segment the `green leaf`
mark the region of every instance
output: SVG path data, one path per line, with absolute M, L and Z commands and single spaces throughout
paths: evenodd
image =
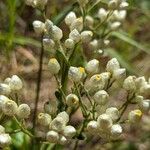
M 25 45 L 30 46 L 28 45 L 34 46 L 40 48 L 41 47 L 41 43 L 38 41 L 28 37 L 18 36 L 14 36 L 13 41 L 13 43 L 21 45 Z M 5 33 L 0 33 L 0 41 L 6 41 L 9 39 L 7 38 L 9 34 Z
M 139 49 L 147 53 L 148 54 L 150 54 L 150 50 L 147 48 L 146 48 L 141 44 L 136 41 L 130 37 L 129 36 L 127 33 L 123 32 L 118 32 L 116 31 L 112 33 L 112 37 L 113 36 L 119 39 L 120 39 L 125 42 L 137 48 L 138 49 Z
M 137 75 L 137 70 L 132 67 L 119 53 L 115 50 L 111 48 L 109 49 L 104 50 L 109 56 L 117 58 L 117 59 L 120 63 L 122 66 L 122 67 L 126 68 L 129 72 L 134 74 Z

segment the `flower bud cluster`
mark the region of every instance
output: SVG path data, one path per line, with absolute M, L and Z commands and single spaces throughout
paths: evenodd
M 117 108 L 115 107 L 111 107 L 106 109 L 105 113 L 102 114 L 98 116 L 97 120 L 93 120 L 88 123 L 87 125 L 87 129 L 89 133 L 96 134 L 103 138 L 108 139 L 108 138 L 111 139 L 115 139 L 119 138 L 122 133 L 122 129 L 121 125 L 116 123 L 116 121 L 119 117 L 119 112 Z
M 22 81 L 21 80 L 17 75 L 14 75 L 10 78 L 6 78 L 4 82 L 5 83 L 0 83 L 0 94 L 4 95 L 8 95 L 15 91 L 16 92 L 22 89 L 23 85 Z
M 16 75 L 14 75 L 10 78 L 6 78 L 4 82 L 4 83 L 0 84 L 2 85 L 0 91 L 1 89 L 0 95 L 1 93 L 0 98 L 0 113 L 1 111 L 4 115 L 9 116 L 14 116 L 14 115 L 21 119 L 25 119 L 29 117 L 30 113 L 30 107 L 26 104 L 20 104 L 19 107 L 16 101 L 15 101 L 16 99 L 13 100 L 9 99 L 9 96 L 14 94 L 14 92 L 16 93 L 20 90 L 22 89 L 23 85 L 22 80 Z M 9 92 L 5 92 L 8 91 L 9 88 Z M 8 89 L 5 88 L 7 87 Z M 4 85 L 6 86 L 3 86 Z
M 4 127 L 0 125 L 0 148 L 2 148 L 2 149 L 9 146 L 10 145 L 12 141 L 10 135 L 6 133 L 5 132 L 5 128 Z
M 40 113 L 38 116 L 38 121 L 42 126 L 46 126 L 49 127 L 49 131 L 46 134 L 46 140 L 51 143 L 58 143 L 63 145 L 67 143 L 69 139 L 70 140 L 74 135 L 75 137 L 76 131 L 76 130 L 73 126 L 69 125 L 68 126 L 69 119 L 69 115 L 64 111 L 59 113 L 58 113 L 56 117 L 52 119 L 52 118 L 49 114 L 45 113 Z

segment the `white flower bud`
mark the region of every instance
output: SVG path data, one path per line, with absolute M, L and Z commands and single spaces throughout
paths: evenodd
M 93 50 L 97 50 L 98 48 L 98 40 L 95 39 L 89 43 L 90 48 Z
M 9 146 L 11 143 L 11 136 L 10 138 L 9 134 L 0 134 L 0 146 L 1 148 Z
M 88 132 L 93 133 L 91 134 L 95 134 L 98 130 L 98 126 L 97 121 L 91 120 L 93 121 L 91 121 L 87 124 L 87 128 Z
M 15 102 L 11 100 L 6 100 L 8 101 L 5 101 L 3 105 L 2 110 L 5 115 L 12 116 L 16 114 L 17 112 L 18 107 L 16 103 L 17 102 Z
M 64 111 L 62 112 L 60 112 L 57 116 L 57 117 L 61 117 L 65 120 L 64 121 L 66 125 L 69 121 L 69 115 Z
M 140 77 L 139 77 L 135 79 L 135 84 L 137 89 L 139 89 L 144 86 L 145 86 L 146 82 L 146 80 L 144 76 Z
M 55 25 L 53 26 L 52 27 L 52 31 L 51 32 L 53 33 L 51 33 L 54 40 L 58 41 L 62 39 L 63 35 L 63 33 L 61 29 Z
M 13 75 L 11 78 L 11 80 L 9 84 L 9 85 L 11 89 L 11 90 L 16 91 L 20 90 L 21 88 L 22 90 L 23 84 L 21 80 L 17 75 Z
M 49 126 L 50 122 L 51 124 L 52 119 L 50 115 L 46 113 L 40 113 L 39 112 L 38 116 L 37 120 L 38 118 L 38 123 L 42 125 L 43 126 Z
M 76 21 L 76 14 L 72 11 L 70 12 L 69 12 L 65 18 L 65 22 L 69 27 L 73 22 L 75 19 Z
M 129 111 L 128 118 L 131 123 L 138 123 L 140 120 L 142 116 L 142 114 L 141 110 L 137 109 L 135 110 L 134 110 L 130 112 Z
M 0 83 L 0 94 L 7 95 L 9 95 L 11 91 L 10 86 L 6 84 Z
M 97 120 L 98 126 L 101 130 L 106 130 L 106 131 L 111 128 L 112 124 L 112 120 L 110 116 L 106 114 L 103 114 L 99 116 Z
M 91 28 L 92 26 L 93 28 L 94 21 L 93 17 L 92 17 L 88 15 L 85 17 L 85 24 L 86 26 Z
M 108 46 L 110 44 L 110 40 L 106 39 L 103 41 L 105 46 Z
M 98 18 L 102 20 L 101 21 L 105 20 L 105 18 L 106 18 L 108 13 L 104 8 L 100 8 L 98 12 Z
M 93 74 L 98 73 L 99 69 L 99 61 L 95 59 L 94 59 L 92 60 L 91 60 L 87 63 L 85 68 L 86 70 L 89 74 Z
M 126 75 L 126 69 L 124 68 L 119 68 L 121 69 L 117 69 L 113 71 L 113 78 L 117 80 L 124 79 L 125 79 Z
M 56 59 L 55 58 L 51 58 L 48 63 L 48 67 L 51 74 L 58 74 L 58 73 L 60 69 L 60 65 Z
M 124 89 L 131 92 L 136 90 L 135 80 L 135 76 L 131 76 L 127 77 L 124 81 L 123 86 Z
M 45 28 L 45 24 L 42 22 L 37 20 L 33 22 L 33 27 L 35 32 L 40 35 L 41 34 L 43 33 Z
M 75 82 L 79 82 L 82 78 L 83 72 L 80 71 L 83 71 L 76 67 L 72 67 L 72 65 L 69 69 L 68 75 L 69 79 Z
M 43 45 L 45 50 L 55 51 L 54 50 L 55 42 L 51 39 L 47 38 L 44 38 L 43 41 Z
M 121 26 L 121 22 L 117 21 L 115 22 L 114 22 L 110 24 L 110 28 L 111 30 L 115 30 L 119 28 Z
M 119 117 L 119 110 L 115 107 L 111 107 L 106 109 L 106 114 L 110 116 L 113 121 L 116 121 Z
M 74 44 L 75 46 L 74 40 L 68 38 L 68 39 L 65 40 L 65 44 L 64 42 L 66 48 L 70 49 L 74 48 Z
M 59 135 L 59 142 L 58 140 L 59 144 L 64 145 L 67 143 L 67 140 L 65 136 Z
M 96 91 L 94 90 L 98 91 L 96 90 L 102 90 L 105 86 L 105 82 L 104 78 L 101 78 L 103 77 L 99 74 L 96 74 L 92 76 L 89 81 L 90 87 L 90 89 Z
M 111 76 L 111 73 L 109 72 L 104 72 L 100 74 L 104 81 L 107 83 Z
M 92 31 L 87 31 L 89 30 L 81 32 L 81 38 L 82 42 L 88 42 L 92 39 L 93 33 Z
M 49 141 L 51 143 L 57 143 L 59 139 L 59 134 L 57 132 L 53 131 L 49 131 L 49 133 L 48 131 L 46 137 L 47 141 Z
M 81 38 L 80 34 L 77 29 L 75 29 L 71 31 L 69 35 L 70 40 L 71 39 L 76 43 L 78 43 L 79 42 Z
M 148 112 L 150 109 L 150 100 L 146 99 L 148 100 L 144 100 L 140 102 L 138 103 L 140 104 L 138 104 L 140 108 L 142 111 L 143 112 Z
M 63 135 L 68 138 L 72 138 L 76 133 L 76 129 L 72 126 L 68 125 L 69 126 L 64 127 L 63 131 Z
M 55 120 L 54 118 L 50 124 L 49 128 L 55 131 L 58 131 L 59 132 L 63 130 L 66 124 L 65 120 L 61 117 L 56 117 Z
M 132 102 L 139 103 L 143 101 L 144 97 L 139 95 L 135 95 L 135 97 L 132 101 Z
M 107 92 L 103 90 L 99 90 L 101 91 L 96 92 L 94 96 L 94 99 L 96 103 L 100 105 L 104 105 L 108 102 L 109 98 L 109 96 Z
M 11 80 L 12 79 L 8 77 L 8 79 L 7 77 L 4 81 L 5 84 L 9 85 L 9 84 Z
M 122 127 L 118 124 L 114 124 L 113 126 L 112 124 L 111 130 L 111 134 L 112 138 L 118 138 L 122 133 Z
M 79 98 L 74 94 L 69 94 L 66 98 L 66 104 L 70 107 L 74 107 L 78 105 L 79 103 Z
M 23 104 L 19 105 L 19 106 L 17 110 L 17 116 L 20 118 L 24 119 L 29 117 L 31 111 L 30 107 L 26 104 Z
M 46 33 L 50 33 L 54 24 L 53 23 L 51 20 L 47 19 L 46 18 L 45 25 L 45 31 Z
M 114 70 L 119 69 L 120 69 L 120 65 L 117 59 L 116 58 L 112 58 L 112 59 L 108 61 L 106 68 L 107 71 L 113 73 Z
M 119 5 L 118 0 L 110 0 L 108 4 L 108 7 L 111 9 L 115 10 Z
M 124 9 L 129 6 L 129 3 L 125 1 L 122 1 L 119 6 L 121 9 Z
M 78 18 L 74 20 L 71 25 L 70 28 L 71 31 L 75 29 L 79 32 L 82 31 L 83 27 L 83 18 Z
M 82 80 L 86 77 L 86 73 L 84 68 L 82 67 L 78 67 L 78 69 L 81 75 L 81 80 Z
M 112 18 L 117 21 L 123 21 L 125 18 L 127 14 L 127 11 L 125 10 L 119 10 L 121 11 L 115 10 L 113 14 Z
M 145 96 L 149 95 L 150 93 L 150 84 L 146 83 L 145 84 L 145 85 L 140 88 L 140 93 L 144 95 Z
M 4 134 L 5 132 L 5 128 L 4 127 L 0 125 L 0 134 Z
M 5 102 L 9 100 L 9 98 L 3 95 L 0 95 L 0 113 Z

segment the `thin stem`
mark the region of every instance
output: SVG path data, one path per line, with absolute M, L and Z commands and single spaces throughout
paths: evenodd
M 87 116 L 87 111 L 86 113 L 87 108 L 86 107 L 82 102 L 82 100 L 81 95 L 76 83 L 74 82 L 75 89 L 76 89 L 79 100 L 80 104 L 81 104 L 82 112 L 84 117 Z
M 40 89 L 41 85 L 42 73 L 42 69 L 43 59 L 44 53 L 43 40 L 43 36 L 42 34 L 41 41 L 41 50 L 40 54 L 39 67 L 37 81 L 36 95 L 35 100 L 35 108 L 33 114 L 33 133 L 35 133 L 36 120 L 37 110 L 39 99 Z
M 96 30 L 100 27 L 102 26 L 100 25 L 103 25 L 109 18 L 113 13 L 113 11 L 110 11 L 107 15 L 105 19 L 93 29 Z
M 23 126 L 14 115 L 13 117 L 15 121 L 18 125 L 20 127 L 21 131 L 28 135 L 29 137 L 33 138 L 35 136 L 33 135 L 27 130 L 23 127 Z

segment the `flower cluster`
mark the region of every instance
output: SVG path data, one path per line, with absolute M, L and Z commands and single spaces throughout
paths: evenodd
M 20 104 L 18 101 L 17 92 L 22 89 L 23 85 L 22 81 L 21 80 L 17 75 L 14 75 L 10 78 L 6 78 L 3 83 L 0 84 L 0 94 L 3 94 L 1 95 L 0 96 L 0 109 L 1 119 L 5 117 L 12 117 L 16 118 L 16 117 L 20 120 L 28 118 L 30 114 L 30 107 L 26 104 Z M 10 134 L 5 134 L 5 133 L 2 126 L 0 126 L 0 135 L 1 133 L 0 142 L 0 147 L 4 147 L 9 145 L 10 143 L 11 145 L 11 139 L 9 135 Z M 13 101 L 12 99 L 13 97 Z
M 45 113 L 40 113 L 38 116 L 38 122 L 43 126 L 47 126 L 49 127 L 49 131 L 46 134 L 46 140 L 51 143 L 58 143 L 63 145 L 67 143 L 69 139 L 70 139 L 76 134 L 76 130 L 73 126 L 69 125 L 67 125 L 69 121 L 69 115 L 64 111 L 59 113 L 58 113 L 56 117 L 52 119 L 52 118 L 49 114 Z
M 150 108 L 150 101 L 148 98 L 150 91 L 150 80 L 148 81 L 143 77 L 127 76 L 125 68 L 122 68 L 117 59 L 113 58 L 107 62 L 105 70 L 100 69 L 102 65 L 97 58 L 77 65 L 71 62 L 75 58 L 76 48 L 81 49 L 85 45 L 98 54 L 103 52 L 103 48 L 109 44 L 108 35 L 113 31 L 119 28 L 126 16 L 126 8 L 129 4 L 124 0 L 111 0 L 106 3 L 106 7 L 98 9 L 96 15 L 89 12 L 96 6 L 95 2 L 92 8 L 88 6 L 90 0 L 77 0 L 80 7 L 81 15 L 79 16 L 73 11 L 71 11 L 65 16 L 64 21 L 69 29 L 69 33 L 66 39 L 64 39 L 62 30 L 53 22 L 45 17 L 43 22 L 38 20 L 33 21 L 33 27 L 35 32 L 42 37 L 41 41 L 41 52 L 45 50 L 50 51 L 50 58 L 47 67 L 52 76 L 56 79 L 57 87 L 55 94 L 56 101 L 49 101 L 44 104 L 44 112 L 40 112 L 37 116 L 37 109 L 39 97 L 42 68 L 42 53 L 41 54 L 38 80 L 37 85 L 37 96 L 35 102 L 35 106 L 33 114 L 33 135 L 28 131 L 22 122 L 30 116 L 30 107 L 26 104 L 20 104 L 18 97 L 18 92 L 22 89 L 23 85 L 22 80 L 16 75 L 14 75 L 10 78 L 5 78 L 4 83 L 0 83 L 0 112 L 1 116 L 0 120 L 3 120 L 3 117 L 12 117 L 23 132 L 35 140 L 38 139 L 45 142 L 64 145 L 73 139 L 78 140 L 85 133 L 89 133 L 93 135 L 97 135 L 108 141 L 114 140 L 120 138 L 123 131 L 123 124 L 134 124 L 139 122 L 143 114 L 149 112 Z M 125 92 L 126 96 L 125 100 L 120 101 L 117 105 L 113 104 L 113 95 L 110 91 L 113 87 L 121 89 Z M 47 0 L 26 0 L 27 5 L 31 6 L 38 9 L 42 12 L 46 11 Z M 8 146 L 11 142 L 11 138 L 8 133 L 5 133 L 5 128 L 0 125 L 0 147 Z M 83 121 L 82 119 L 81 127 L 76 129 L 71 124 L 70 118 L 78 110 L 82 113 Z M 44 137 L 36 137 L 35 130 L 36 122 L 45 129 Z M 130 104 L 136 106 L 125 115 L 125 112 Z

